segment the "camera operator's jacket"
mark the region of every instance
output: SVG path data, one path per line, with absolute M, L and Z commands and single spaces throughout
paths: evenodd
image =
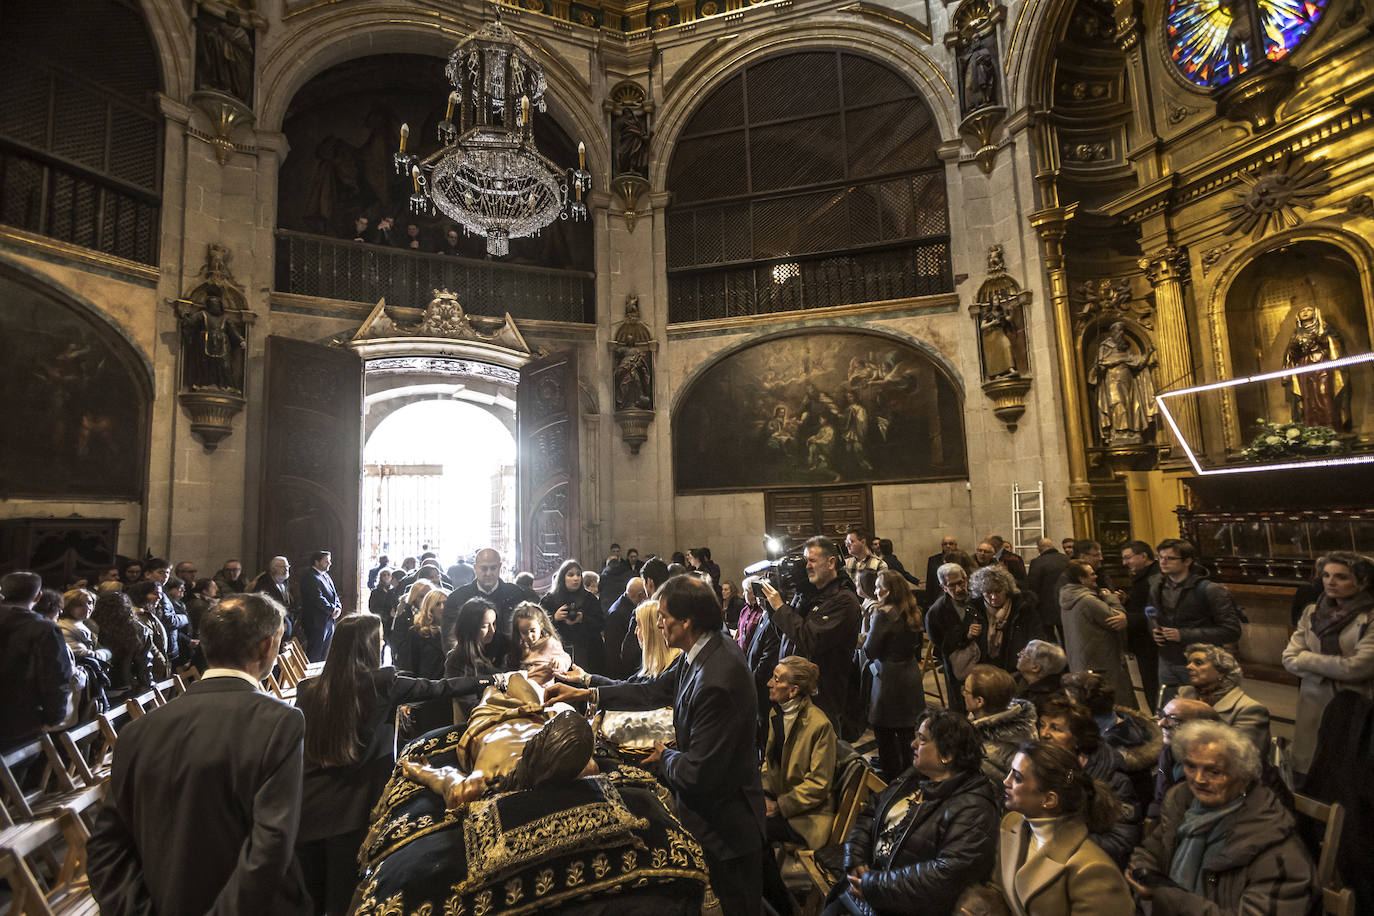
M 779 658 L 798 654 L 820 667 L 819 691 L 813 702 L 830 717 L 838 734 L 843 732 L 842 719 L 862 614 L 862 607 L 856 593 L 837 577 L 814 595 L 796 594 L 792 603 L 770 611 L 772 623 L 782 634 Z

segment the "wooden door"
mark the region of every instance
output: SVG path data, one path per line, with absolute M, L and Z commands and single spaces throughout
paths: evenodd
M 357 608 L 360 522 L 362 381 L 362 362 L 352 352 L 274 335 L 266 341 L 266 433 L 262 469 L 258 569 L 264 568 L 270 556 L 287 556 L 296 575 L 306 570 L 312 552 L 323 549 L 332 551 L 332 576 L 345 610 Z
M 522 369 L 517 398 L 519 522 L 517 541 L 520 546 L 520 565 L 535 576 L 535 588 L 542 591 L 549 583 L 562 560 L 576 555 L 578 541 L 580 476 L 578 466 L 578 379 L 576 351 L 568 351 L 532 361 Z
M 782 538 L 795 545 L 814 535 L 824 535 L 840 541 L 851 526 L 858 526 L 872 532 L 873 518 L 871 488 L 866 486 L 791 489 L 765 491 L 765 523 L 767 532 L 772 536 Z

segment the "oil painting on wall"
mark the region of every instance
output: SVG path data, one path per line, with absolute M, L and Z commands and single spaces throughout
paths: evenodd
M 963 478 L 967 473 L 961 393 L 949 375 L 920 349 L 884 336 L 860 332 L 811 330 L 768 338 L 720 360 L 701 374 L 684 394 L 673 416 L 674 481 L 678 493 L 761 489 L 841 483 L 895 483 Z
M 5 435 L 0 437 L 0 497 L 118 498 L 136 500 L 142 497 L 147 437 L 147 397 L 135 373 L 132 351 L 112 330 L 98 328 L 67 305 L 23 283 L 0 277 L 0 399 L 6 404 Z

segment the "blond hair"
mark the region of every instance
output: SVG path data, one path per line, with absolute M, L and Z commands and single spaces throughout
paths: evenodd
M 415 614 L 413 620 L 413 628 L 419 631 L 423 637 L 430 638 L 441 630 L 443 607 L 449 594 L 440 588 L 432 588 L 425 594 L 419 610 Z
M 636 608 L 635 612 L 639 640 L 641 648 L 641 664 L 638 674 L 653 677 L 665 671 L 676 659 L 682 650 L 669 647 L 663 634 L 657 627 L 659 604 L 658 600 L 650 599 L 640 603 Z

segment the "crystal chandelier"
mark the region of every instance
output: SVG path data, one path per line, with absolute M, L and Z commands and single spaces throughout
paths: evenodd
M 402 125 L 399 151 L 393 157 L 398 174 L 412 177 L 411 211 L 418 215 L 432 215 L 435 209 L 459 223 L 467 234 L 484 235 L 489 255 L 508 255 L 510 238 L 533 236 L 558 218 L 587 219 L 587 208 L 582 198 L 590 187 L 583 143 L 578 143 L 579 167 L 564 171 L 537 150 L 533 139 L 532 111 L 546 111 L 544 73 L 527 45 L 499 20 L 499 2 L 496 17 L 465 39 L 451 52 L 445 74 L 453 86 L 444 119 L 437 125 L 440 150 L 422 160 L 406 151 L 410 127 Z M 457 125 L 453 121 L 455 109 L 460 113 Z

